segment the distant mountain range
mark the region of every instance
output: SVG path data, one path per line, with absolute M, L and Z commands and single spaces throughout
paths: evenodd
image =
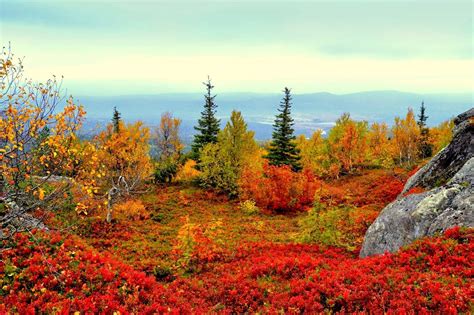
M 451 118 L 471 107 L 473 103 L 473 94 L 420 94 L 392 91 L 373 91 L 347 94 L 315 93 L 307 94 L 294 94 L 292 112 L 295 121 L 295 127 L 296 133 L 309 135 L 319 127 L 325 131 L 332 127 L 336 119 L 344 112 L 349 112 L 353 118 L 373 122 L 386 122 L 391 125 L 395 116 L 405 116 L 408 107 L 412 107 L 416 112 L 423 100 L 427 108 L 429 125 L 434 125 Z M 157 125 L 162 112 L 169 111 L 183 120 L 182 129 L 182 135 L 186 142 L 190 141 L 194 132 L 193 127 L 201 112 L 204 100 L 203 95 L 198 93 L 177 94 L 106 96 L 86 96 L 78 97 L 80 103 L 85 106 L 88 118 L 84 132 L 89 133 L 101 128 L 110 120 L 114 105 L 122 113 L 122 117 L 127 121 L 143 120 L 147 124 L 151 126 Z M 282 94 L 236 93 L 223 93 L 218 95 L 215 100 L 218 105 L 217 115 L 224 125 L 233 109 L 241 111 L 250 128 L 256 132 L 256 139 L 265 140 L 271 137 L 272 125 Z

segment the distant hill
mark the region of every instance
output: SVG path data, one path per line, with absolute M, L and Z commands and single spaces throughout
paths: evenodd
M 297 133 L 311 134 L 317 127 L 327 131 L 342 113 L 348 112 L 356 119 L 362 119 L 371 122 L 386 122 L 391 125 L 395 116 L 403 116 L 409 106 L 417 111 L 423 99 L 427 107 L 429 117 L 428 121 L 429 125 L 435 125 L 456 115 L 472 107 L 473 101 L 472 94 L 420 94 L 392 91 L 374 91 L 347 94 L 315 93 L 294 95 L 293 104 L 293 115 L 295 119 L 295 128 Z M 156 125 L 162 112 L 169 111 L 183 120 L 183 136 L 188 142 L 192 137 L 194 124 L 202 109 L 203 95 L 195 93 L 177 94 L 106 96 L 82 96 L 78 98 L 87 110 L 88 121 L 85 128 L 86 134 L 110 120 L 113 107 L 117 107 L 127 121 L 141 120 L 150 125 Z M 270 138 L 274 116 L 281 97 L 279 94 L 239 93 L 223 93 L 217 94 L 216 101 L 219 107 L 217 114 L 224 124 L 233 109 L 241 111 L 249 125 L 251 129 L 255 130 L 257 139 L 262 140 Z

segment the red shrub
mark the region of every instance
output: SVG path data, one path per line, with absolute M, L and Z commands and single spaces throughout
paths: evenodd
M 384 170 L 369 170 L 359 175 L 348 178 L 342 178 L 329 184 L 323 189 L 322 202 L 329 205 L 348 204 L 356 206 L 376 205 L 380 208 L 396 199 L 403 189 L 406 178 L 406 172 L 396 170 L 392 172 Z M 324 195 L 325 189 L 328 193 Z M 326 199 L 330 202 L 325 202 Z
M 179 277 L 165 287 L 151 277 L 107 256 L 101 255 L 85 246 L 75 236 L 65 239 L 58 234 L 17 234 L 12 242 L 3 242 L 2 259 L 0 263 L 0 313 L 26 314 L 43 313 L 97 313 L 112 314 L 117 311 L 122 314 L 181 313 L 334 313 L 413 314 L 422 313 L 449 314 L 468 313 L 472 310 L 474 257 L 473 230 L 455 228 L 446 232 L 444 236 L 420 240 L 396 253 L 382 255 L 361 259 L 341 249 L 299 244 L 244 244 L 225 262 L 216 265 L 212 270 L 184 278 Z
M 272 211 L 287 211 L 302 210 L 313 205 L 314 195 L 318 187 L 320 187 L 320 183 L 310 171 L 293 172 L 289 166 L 278 166 L 264 165 L 264 169 L 263 174 L 248 170 L 243 171 L 241 182 L 241 195 L 243 200 L 252 199 L 261 207 L 265 208 Z

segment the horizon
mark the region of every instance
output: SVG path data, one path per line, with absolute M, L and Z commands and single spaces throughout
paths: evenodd
M 218 93 L 279 93 L 284 86 L 292 87 L 295 94 L 308 94 L 320 91 L 338 95 L 369 91 L 405 91 L 418 94 L 448 93 L 460 94 L 473 93 L 474 73 L 472 30 L 472 2 L 463 0 L 454 2 L 442 1 L 427 2 L 421 1 L 299 1 L 295 3 L 287 1 L 198 1 L 154 1 L 144 0 L 137 3 L 126 1 L 96 1 L 69 1 L 45 0 L 8 2 L 0 0 L 0 33 L 5 46 L 9 41 L 16 56 L 24 57 L 25 73 L 39 82 L 50 78 L 53 74 L 64 77 L 65 86 L 72 95 L 148 95 L 180 93 L 201 93 L 201 83 L 210 75 Z
M 363 90 L 345 93 L 343 92 L 319 91 L 310 91 L 298 93 L 293 93 L 293 89 L 289 87 L 292 92 L 292 95 L 305 95 L 328 94 L 338 96 L 344 96 L 356 94 L 373 93 L 395 93 L 416 95 L 423 96 L 436 96 L 440 95 L 445 96 L 474 96 L 474 91 L 446 92 L 435 92 L 425 93 L 402 90 Z M 147 93 L 125 94 L 79 94 L 78 97 L 117 97 L 148 96 L 180 95 L 203 95 L 204 92 L 195 91 L 183 92 L 176 91 L 174 92 L 165 92 Z M 248 91 L 243 90 L 241 91 L 223 91 L 214 93 L 216 96 L 221 95 L 230 95 L 245 94 L 249 95 L 253 94 L 262 95 L 281 95 L 281 92 L 270 92 Z

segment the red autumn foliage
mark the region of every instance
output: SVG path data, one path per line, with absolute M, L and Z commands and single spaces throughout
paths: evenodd
M 455 227 L 439 237 L 420 240 L 396 254 L 388 254 L 361 259 L 341 249 L 320 247 L 316 245 L 278 244 L 245 244 L 224 263 L 216 264 L 214 269 L 186 278 L 178 278 L 165 287 L 151 277 L 107 256 L 101 255 L 85 246 L 77 237 L 71 236 L 65 238 L 55 233 L 17 234 L 11 243 L 4 242 L 0 267 L 2 278 L 0 313 L 7 312 L 25 314 L 58 312 L 63 313 L 112 313 L 118 311 L 122 314 L 137 313 L 198 313 L 207 312 L 230 313 L 256 312 L 269 313 L 359 312 L 396 314 L 401 313 L 440 313 L 447 314 L 466 313 L 470 311 L 474 289 L 472 285 L 474 265 L 474 230 L 461 230 Z
M 242 199 L 252 199 L 262 208 L 277 212 L 286 212 L 305 209 L 313 205 L 315 191 L 321 186 L 321 182 L 317 180 L 311 171 L 307 170 L 300 172 L 293 172 L 289 166 L 274 166 L 265 164 L 263 174 L 246 170 L 243 171 L 241 181 Z
M 403 189 L 405 181 L 408 177 L 406 171 L 400 170 L 389 171 L 383 170 L 377 170 L 375 171 L 368 171 L 360 175 L 351 177 L 350 179 L 343 179 L 327 184 L 330 188 L 325 188 L 336 192 L 333 197 L 336 201 L 340 199 L 340 203 L 334 204 L 348 204 L 356 206 L 378 205 L 380 208 L 396 199 Z
M 418 194 L 422 193 L 426 191 L 427 190 L 422 187 L 421 187 L 415 186 L 417 187 L 414 187 L 409 190 L 405 193 L 404 192 L 404 196 L 406 196 L 414 194 Z

